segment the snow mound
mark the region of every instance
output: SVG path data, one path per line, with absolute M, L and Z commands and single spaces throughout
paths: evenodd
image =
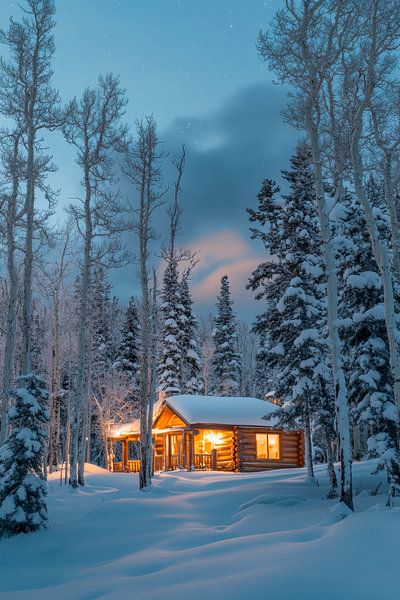
M 281 496 L 272 494 L 268 494 L 259 496 L 250 501 L 240 505 L 239 510 L 244 510 L 252 506 L 259 504 L 272 505 L 276 505 L 282 507 L 291 507 L 302 504 L 307 500 L 303 497 L 299 496 Z

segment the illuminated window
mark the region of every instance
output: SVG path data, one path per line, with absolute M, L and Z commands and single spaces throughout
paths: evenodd
M 256 455 L 258 459 L 280 459 L 280 445 L 279 434 L 274 434 L 256 433 Z

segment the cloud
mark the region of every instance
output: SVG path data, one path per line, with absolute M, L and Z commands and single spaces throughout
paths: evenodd
M 248 223 L 245 208 L 255 204 L 257 194 L 265 177 L 279 179 L 281 169 L 287 168 L 290 156 L 296 143 L 297 134 L 294 129 L 283 123 L 279 113 L 286 101 L 285 90 L 269 83 L 260 83 L 244 88 L 232 97 L 217 111 L 201 117 L 191 117 L 176 119 L 168 130 L 161 133 L 169 150 L 177 149 L 181 143 L 186 143 L 187 163 L 182 184 L 183 226 L 185 241 L 199 235 L 204 235 L 214 230 L 233 228 L 244 233 L 248 231 Z M 173 177 L 172 169 L 166 176 Z
M 250 239 L 246 207 L 255 206 L 257 194 L 265 177 L 279 180 L 281 169 L 287 169 L 298 135 L 294 129 L 283 123 L 279 113 L 286 103 L 286 91 L 268 82 L 251 85 L 240 90 L 223 104 L 219 110 L 200 116 L 189 116 L 175 119 L 169 128 L 159 132 L 164 149 L 171 153 L 179 151 L 180 144 L 185 143 L 187 159 L 182 185 L 182 202 L 183 208 L 181 244 L 200 251 L 200 260 L 192 283 L 194 296 L 201 311 L 213 310 L 221 276 L 226 273 L 230 276 L 237 314 L 242 318 L 251 320 L 260 309 L 259 303 L 255 302 L 251 293 L 245 289 L 249 276 L 256 265 L 264 259 L 260 245 Z M 126 301 L 136 277 L 134 272 L 127 276 L 127 270 L 121 270 L 113 278 L 117 293 Z M 167 232 L 166 208 L 159 210 L 155 217 L 154 227 L 162 239 Z M 167 159 L 164 164 L 166 181 L 171 185 L 176 173 Z
M 221 230 L 193 241 L 193 248 L 199 249 L 199 261 L 192 284 L 193 297 L 198 307 L 208 310 L 213 307 L 220 288 L 220 281 L 223 275 L 227 274 L 229 278 L 236 312 L 247 314 L 254 311 L 254 301 L 252 293 L 245 289 L 250 275 L 257 265 L 265 259 L 240 233 L 234 230 Z

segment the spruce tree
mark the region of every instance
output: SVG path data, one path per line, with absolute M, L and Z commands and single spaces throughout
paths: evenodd
M 224 275 L 221 280 L 221 284 L 220 293 L 217 300 L 217 314 L 214 320 L 213 338 L 215 346 L 212 361 L 214 376 L 215 394 L 223 396 L 235 396 L 239 395 L 241 362 L 240 357 L 237 351 L 237 324 L 235 315 L 233 311 L 228 276 Z
M 138 398 L 140 387 L 140 325 L 137 307 L 135 299 L 131 296 L 127 309 L 124 323 L 122 331 L 122 338 L 119 345 L 116 359 L 114 363 L 114 368 L 126 375 L 131 387 L 131 391 L 129 399 L 131 405 L 134 411 L 138 406 L 139 398 Z
M 176 255 L 171 253 L 168 258 L 163 280 L 161 312 L 161 330 L 159 344 L 158 377 L 159 384 L 158 389 L 168 395 L 177 394 L 182 392 L 181 381 L 182 355 L 181 340 L 183 335 L 182 328 L 182 323 L 183 307 L 181 303 L 178 266 Z
M 9 420 L 11 432 L 7 440 L 0 449 L 0 537 L 32 532 L 46 526 L 47 516 L 46 495 L 47 493 L 43 470 L 45 445 L 47 434 L 46 425 L 49 418 L 45 407 L 48 397 L 44 382 L 34 374 L 18 377 L 17 382 L 18 387 L 13 394 L 15 400 L 14 405 L 10 410 Z
M 199 394 L 203 391 L 204 387 L 201 380 L 201 359 L 199 355 L 197 331 L 197 321 L 193 313 L 192 308 L 193 302 L 191 296 L 187 277 L 184 277 L 179 285 L 180 303 L 182 307 L 182 313 L 180 317 L 181 330 L 180 343 L 182 357 L 181 380 L 182 391 L 187 394 Z
M 322 257 L 320 253 L 321 241 L 315 197 L 313 172 L 310 151 L 305 143 L 299 145 L 291 161 L 291 170 L 283 172 L 283 178 L 288 182 L 290 189 L 289 194 L 277 198 L 279 189 L 270 179 L 264 182 L 258 198 L 258 209 L 248 209 L 250 222 L 259 225 L 251 228 L 252 238 L 262 240 L 268 256 L 275 257 L 258 266 L 250 278 L 249 287 L 256 292 L 256 298 L 265 301 L 265 311 L 257 317 L 254 329 L 265 342 L 263 353 L 270 369 L 275 370 L 276 382 L 276 394 L 284 403 L 278 414 L 281 427 L 304 427 L 306 440 L 306 458 L 309 480 L 313 482 L 312 449 L 311 430 L 313 417 L 320 408 L 322 378 L 326 372 L 323 368 L 325 358 L 321 342 L 325 318 Z
M 337 226 L 340 243 L 341 284 L 340 309 L 342 337 L 345 343 L 346 371 L 353 424 L 368 434 L 368 457 L 377 459 L 377 470 L 386 470 L 389 484 L 389 501 L 400 489 L 400 459 L 397 418 L 392 386 L 389 351 L 383 304 L 384 299 L 381 278 L 373 254 L 362 209 L 355 198 L 348 195 L 342 200 L 341 213 Z M 374 206 L 376 215 L 379 219 L 382 236 L 389 237 L 388 222 L 380 206 L 380 187 L 371 179 L 367 186 L 367 191 Z

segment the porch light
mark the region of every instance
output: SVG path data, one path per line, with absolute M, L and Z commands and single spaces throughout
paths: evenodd
M 212 432 L 205 434 L 205 440 L 206 440 L 212 444 L 214 446 L 218 444 L 221 440 L 222 438 L 221 434 L 213 432 Z

